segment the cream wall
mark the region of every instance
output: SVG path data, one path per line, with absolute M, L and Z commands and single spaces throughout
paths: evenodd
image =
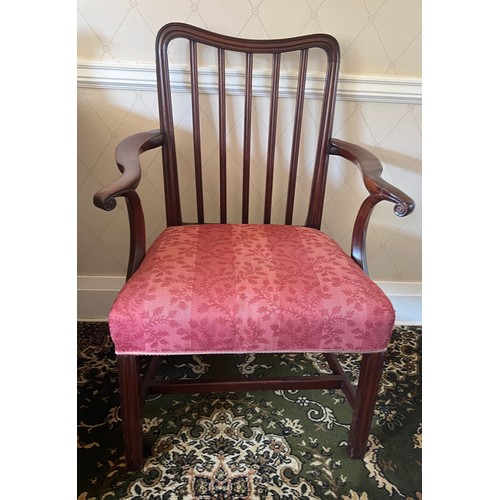
M 154 61 L 153 51 L 155 36 L 159 28 L 167 22 L 180 21 L 231 35 L 257 38 L 274 37 L 285 37 L 316 32 L 325 32 L 334 35 L 340 43 L 342 55 L 342 73 L 349 74 L 421 78 L 421 0 L 166 0 L 109 0 L 104 4 L 95 0 L 78 0 L 78 58 L 86 60 L 115 61 Z
M 368 237 L 370 274 L 376 281 L 400 283 L 421 282 L 421 2 L 417 0 L 210 0 L 173 1 L 169 0 L 115 0 L 104 3 L 93 0 L 78 0 L 78 272 L 80 276 L 121 276 L 125 274 L 128 245 L 126 213 L 122 204 L 114 212 L 106 213 L 92 206 L 92 197 L 95 191 L 116 177 L 118 172 L 114 163 L 114 149 L 120 140 L 132 133 L 157 127 L 157 104 L 154 83 L 154 41 L 157 30 L 168 21 L 181 21 L 228 34 L 255 38 L 284 37 L 316 32 L 328 32 L 339 40 L 342 55 L 339 97 L 333 131 L 337 137 L 363 145 L 377 154 L 384 165 L 385 178 L 410 194 L 417 202 L 417 210 L 407 218 L 397 219 L 388 203 L 376 207 Z M 330 186 L 326 206 L 327 214 L 345 214 L 348 218 L 346 223 L 338 223 L 329 215 L 325 216 L 324 229 L 338 239 L 345 249 L 349 248 L 350 228 L 355 212 L 364 194 L 354 167 L 343 161 L 333 160 L 332 167 L 336 169 L 335 179 L 346 181 L 346 187 Z M 147 201 L 148 239 L 152 241 L 164 224 L 161 201 L 161 180 L 155 169 L 158 165 L 158 152 L 148 152 L 144 157 L 145 174 L 140 188 Z

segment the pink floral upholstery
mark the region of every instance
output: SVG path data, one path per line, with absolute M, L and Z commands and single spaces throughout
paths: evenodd
M 140 267 L 120 292 L 110 312 L 109 323 L 117 354 L 148 354 L 330 351 L 335 352 L 375 352 L 386 350 L 394 323 L 394 311 L 387 297 L 334 241 L 320 231 L 304 227 L 267 225 L 209 225 L 169 227 L 156 239 Z

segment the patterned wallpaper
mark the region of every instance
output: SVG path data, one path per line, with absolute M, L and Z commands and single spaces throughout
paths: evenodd
M 343 74 L 386 75 L 402 77 L 421 77 L 421 0 L 170 0 L 108 0 L 104 9 L 102 2 L 94 0 L 78 0 L 78 55 L 79 59 L 118 61 L 154 61 L 153 48 L 156 33 L 162 25 L 172 21 L 181 21 L 230 35 L 256 38 L 285 37 L 317 32 L 332 33 L 340 43 L 342 55 L 342 70 Z
M 80 61 L 115 64 L 154 61 L 154 39 L 157 30 L 168 21 L 182 21 L 229 34 L 256 38 L 290 36 L 313 32 L 329 32 L 339 40 L 342 53 L 341 76 L 371 76 L 399 80 L 420 79 L 421 3 L 415 0 L 356 0 L 344 1 L 322 0 L 193 0 L 189 1 L 125 0 L 107 1 L 104 14 L 102 3 L 92 0 L 78 0 L 78 56 Z M 118 172 L 114 160 L 114 149 L 120 140 L 135 132 L 157 128 L 157 103 L 155 90 L 144 90 L 138 82 L 137 88 L 127 87 L 80 85 L 78 89 L 78 274 L 83 275 L 125 275 L 128 248 L 128 228 L 124 203 L 109 214 L 97 209 L 91 204 L 94 192 L 115 178 Z M 334 125 L 334 136 L 363 145 L 377 154 L 384 165 L 385 178 L 408 192 L 418 203 L 415 213 L 404 219 L 396 218 L 389 204 L 379 204 L 372 218 L 372 227 L 368 235 L 370 274 L 374 279 L 384 281 L 421 281 L 421 106 L 417 103 L 342 99 L 338 102 Z M 332 165 L 334 174 L 328 188 L 323 229 L 334 236 L 348 250 L 353 219 L 364 192 L 355 168 L 346 161 L 334 159 Z M 145 201 L 148 241 L 152 241 L 164 225 L 158 151 L 143 155 L 144 174 L 140 189 Z M 179 93 L 178 105 L 182 108 L 184 97 Z M 338 222 L 338 215 L 346 215 L 345 221 Z M 211 107 L 207 96 L 206 107 Z

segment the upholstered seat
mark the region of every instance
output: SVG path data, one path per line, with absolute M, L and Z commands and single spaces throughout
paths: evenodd
M 354 458 L 361 458 L 365 453 L 386 350 L 394 323 L 394 311 L 387 297 L 367 275 L 366 235 L 371 214 L 378 202 L 390 201 L 397 216 L 406 216 L 414 210 L 414 200 L 382 178 L 382 163 L 366 149 L 331 136 L 340 61 L 340 48 L 334 37 L 323 33 L 276 40 L 248 40 L 222 35 L 180 23 L 170 23 L 159 30 L 156 41 L 156 53 L 160 128 L 126 137 L 116 148 L 116 160 L 122 176 L 95 194 L 94 203 L 105 211 L 115 209 L 119 196 L 126 199 L 130 228 L 130 250 L 126 284 L 118 296 L 108 318 L 117 357 L 126 463 L 130 471 L 143 466 L 141 411 L 146 394 L 159 394 L 263 390 L 342 389 L 353 409 L 347 452 Z M 331 369 L 331 374 L 200 380 L 176 380 L 155 377 L 164 354 L 321 352 Z M 331 156 L 339 156 L 357 165 L 368 193 L 359 208 L 352 230 L 351 255 L 347 255 L 333 239 L 321 231 Z M 140 154 L 161 147 L 167 227 L 147 249 L 145 217 L 138 188 L 141 178 Z M 355 389 L 333 352 L 361 352 L 360 375 Z M 189 64 L 170 70 L 173 41 L 181 43 Z M 175 119 L 179 88 L 189 90 L 191 114 L 184 108 Z M 139 356 L 146 355 L 150 361 L 142 374 Z M 241 66 L 238 70 L 225 66 L 236 62 Z
M 387 297 L 337 244 L 322 232 L 306 227 L 271 225 L 195 225 L 167 228 L 155 241 L 140 267 L 123 288 L 110 313 L 110 328 L 117 354 L 174 354 L 329 351 L 340 352 L 378 352 L 386 349 L 394 323 L 394 311 Z

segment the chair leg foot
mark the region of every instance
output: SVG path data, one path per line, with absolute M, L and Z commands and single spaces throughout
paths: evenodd
M 122 425 L 124 441 L 126 463 L 127 469 L 131 471 L 141 469 L 143 461 L 142 438 L 142 428 L 141 401 L 139 377 L 139 369 L 137 357 L 130 355 L 117 355 L 117 360 L 120 388 Z
M 351 458 L 363 458 L 367 449 L 368 439 L 378 392 L 383 371 L 383 367 L 385 352 L 373 353 L 363 354 L 361 362 L 360 374 L 353 411 L 348 443 L 349 445 L 349 454 Z

